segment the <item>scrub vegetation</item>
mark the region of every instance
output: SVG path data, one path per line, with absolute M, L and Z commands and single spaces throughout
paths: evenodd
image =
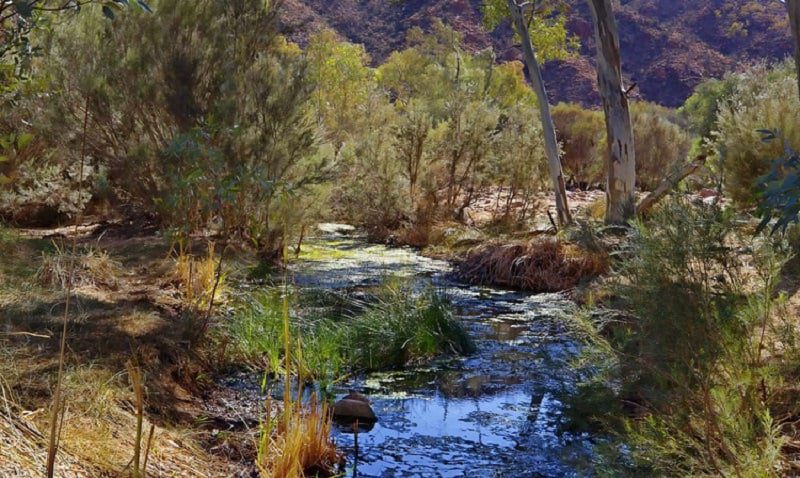
M 569 1 L 480 1 L 482 28 L 511 45 L 506 52 L 474 48 L 475 32 L 437 17 L 411 28 L 392 51 L 376 57 L 322 24 L 291 27 L 291 11 L 303 2 L 252 0 L 101 0 L 71 1 L 0 1 L 0 434 L 0 476 L 258 476 L 267 477 L 339 476 L 344 458 L 333 439 L 332 402 L 343 386 L 384 370 L 418 373 L 422 368 L 455 367 L 486 341 L 476 310 L 458 310 L 441 284 L 458 284 L 479 302 L 498 289 L 514 289 L 513 302 L 523 294 L 558 293 L 583 306 L 575 321 L 585 342 L 563 397 L 565 428 L 588 433 L 592 452 L 587 462 L 569 464 L 592 476 L 794 476 L 800 473 L 800 267 L 800 116 L 797 63 L 757 61 L 700 84 L 677 110 L 642 100 L 628 80 L 615 14 L 635 7 L 605 0 L 587 1 L 588 22 L 577 22 Z M 390 269 L 378 286 L 352 273 L 360 246 L 413 253 L 420 267 L 409 275 L 427 275 L 422 256 L 448 260 L 425 285 Z M 575 68 L 588 45 L 597 49 L 598 104 L 594 97 L 549 106 L 551 64 Z M 749 14 L 757 24 L 770 13 L 760 4 L 734 16 L 726 6 L 712 16 L 732 20 L 725 38 L 746 41 Z M 340 266 L 341 289 L 291 279 L 314 262 Z M 230 398 L 242 391 L 230 383 L 241 375 L 264 377 L 254 412 Z M 515 340 L 540 340 L 509 320 L 493 324 Z M 800 4 L 786 0 L 791 25 L 798 24 Z

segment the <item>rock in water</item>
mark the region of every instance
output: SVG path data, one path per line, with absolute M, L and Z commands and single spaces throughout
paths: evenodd
M 348 395 L 334 404 L 333 411 L 333 417 L 338 420 L 343 421 L 357 421 L 365 423 L 373 423 L 377 421 L 377 417 L 374 412 L 367 397 L 355 391 L 351 391 Z

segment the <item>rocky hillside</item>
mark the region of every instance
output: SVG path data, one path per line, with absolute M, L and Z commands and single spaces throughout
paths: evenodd
M 792 51 L 784 5 L 778 0 L 621 0 L 617 7 L 624 71 L 629 81 L 637 81 L 642 98 L 671 106 L 680 105 L 700 81 L 710 77 L 718 77 L 742 64 L 762 59 L 775 60 L 784 58 Z M 481 26 L 480 0 L 286 0 L 286 23 L 294 28 L 296 37 L 301 41 L 308 32 L 325 27 L 332 28 L 351 41 L 364 44 L 375 62 L 379 62 L 395 50 L 404 47 L 405 31 L 414 26 L 427 27 L 434 18 L 440 18 L 463 32 L 468 48 L 477 50 L 492 45 L 503 59 L 519 58 L 518 50 L 511 42 L 508 26 L 488 34 Z M 547 83 L 553 101 L 574 101 L 589 104 L 597 104 L 593 64 L 594 42 L 589 10 L 584 1 L 572 0 L 574 6 L 569 22 L 570 30 L 582 40 L 580 56 L 567 61 L 547 64 L 545 70 Z

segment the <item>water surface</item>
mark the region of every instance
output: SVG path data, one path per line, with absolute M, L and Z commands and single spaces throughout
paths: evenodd
M 300 286 L 331 291 L 352 291 L 379 283 L 388 276 L 408 277 L 421 287 L 438 287 L 450 297 L 461 319 L 476 342 L 477 352 L 467 357 L 439 359 L 423 367 L 357 377 L 339 387 L 338 399 L 352 387 L 370 396 L 379 421 L 371 430 L 361 430 L 356 438 L 350 428 L 340 427 L 333 433 L 338 446 L 347 455 L 347 477 L 548 477 L 581 476 L 570 464 L 573 458 L 588 449 L 588 437 L 560 433 L 561 405 L 555 397 L 570 388 L 568 362 L 578 351 L 577 342 L 570 334 L 567 317 L 575 306 L 559 294 L 536 295 L 464 285 L 452 279 L 449 263 L 426 258 L 411 249 L 368 245 L 351 230 L 325 224 L 293 271 L 294 281 Z

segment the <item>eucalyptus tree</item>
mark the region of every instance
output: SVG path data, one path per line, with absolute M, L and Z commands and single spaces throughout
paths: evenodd
M 618 29 L 614 16 L 611 0 L 588 0 L 592 13 L 595 30 L 595 38 L 597 50 L 597 67 L 598 85 L 606 121 L 608 156 L 607 162 L 606 213 L 606 223 L 623 223 L 635 215 L 635 185 L 636 181 L 634 137 L 626 90 L 623 88 L 621 74 L 621 60 Z
M 788 11 L 790 25 L 794 42 L 796 67 L 798 75 L 798 91 L 800 94 L 800 0 L 784 0 Z
M 528 71 L 529 79 L 536 94 L 550 176 L 553 184 L 558 221 L 562 225 L 569 224 L 572 220 L 568 205 L 557 136 L 550 109 L 549 101 L 540 66 L 540 62 L 567 57 L 576 42 L 567 32 L 565 22 L 566 5 L 559 0 L 553 1 L 536 2 L 512 0 L 485 0 L 483 6 L 485 22 L 488 28 L 493 29 L 506 19 L 511 19 L 516 38 L 521 42 L 524 58 Z

